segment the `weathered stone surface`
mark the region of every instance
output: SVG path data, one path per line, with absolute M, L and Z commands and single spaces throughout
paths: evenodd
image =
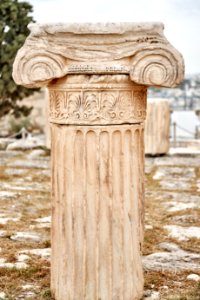
M 12 199 L 17 197 L 18 195 L 19 197 L 19 193 L 13 192 L 14 191 L 1 190 L 0 193 L 0 201 L 3 200 L 8 199 Z M 2 189 L 3 185 L 2 183 L 1 187 Z
M 29 160 L 26 159 L 22 160 L 19 159 L 13 162 L 9 162 L 7 166 L 12 167 L 24 168 L 28 168 L 45 169 L 49 169 L 49 161 L 45 160 L 45 156 L 43 159 L 39 159 Z
M 0 187 L 3 189 L 8 189 L 13 190 L 20 191 L 20 192 L 24 190 L 29 191 L 36 190 L 40 191 L 44 191 L 48 189 L 50 187 L 47 185 L 45 186 L 41 183 L 30 182 L 32 181 L 32 180 L 31 176 L 29 181 L 27 180 L 25 185 L 23 186 L 21 183 L 24 181 L 23 178 L 19 179 L 14 182 L 4 182 L 0 183 Z M 11 195 L 13 194 L 5 194 L 4 197 L 11 198 L 11 197 L 15 196 L 15 194 Z
M 14 63 L 13 70 L 14 80 L 19 84 L 27 86 L 43 86 L 55 78 L 60 78 L 68 74 L 79 74 L 83 73 L 90 74 L 130 74 L 130 78 L 138 84 L 154 86 L 154 85 L 171 87 L 180 83 L 183 78 L 184 66 L 182 58 L 179 52 L 172 47 L 163 34 L 163 23 L 99 23 L 93 24 L 89 23 L 79 24 L 75 23 L 73 24 L 49 24 L 43 25 L 33 24 L 29 26 L 31 33 L 27 39 L 25 44 L 19 51 Z
M 7 147 L 10 141 L 9 139 L 4 139 L 0 138 L 0 150 L 5 150 Z M 13 140 L 12 141 L 13 143 Z
M 183 79 L 183 61 L 181 55 L 169 43 L 163 35 L 163 25 L 159 23 L 94 23 L 79 24 L 31 25 L 31 33 L 23 47 L 19 51 L 14 64 L 13 73 L 15 81 L 28 87 L 34 87 L 48 85 L 49 93 L 49 117 L 51 124 L 53 204 L 52 225 L 51 291 L 56 300 L 68 300 L 73 298 L 90 300 L 97 299 L 141 299 L 143 292 L 143 279 L 141 257 L 141 246 L 143 241 L 144 209 L 144 169 L 143 123 L 146 115 L 146 101 L 147 85 L 173 87 Z
M 182 190 L 189 191 L 187 190 L 191 189 L 192 185 L 191 183 L 186 181 L 181 181 L 180 179 L 175 181 L 172 180 L 170 183 L 168 180 L 162 180 L 159 182 L 160 186 L 164 189 L 171 190 L 177 190 L 181 188 Z
M 182 166 L 187 169 L 186 166 L 193 167 L 199 166 L 200 164 L 200 155 L 194 155 L 190 154 L 188 155 L 170 155 L 172 156 L 167 155 L 162 157 L 159 157 L 155 158 L 154 164 L 159 166 L 160 165 L 173 166 L 177 166 L 181 167 Z M 190 150 L 191 149 L 187 150 L 190 151 Z
M 38 157 L 42 157 L 46 156 L 46 151 L 41 149 L 36 149 L 32 151 L 27 157 L 32 159 L 36 158 L 37 160 Z
M 147 88 L 143 86 L 134 84 L 127 75 L 70 75 L 63 78 L 58 81 L 49 84 L 49 117 L 51 123 L 78 125 L 109 125 L 124 124 L 128 123 L 132 124 L 136 123 L 140 123 L 145 120 L 146 112 L 146 96 Z
M 6 294 L 4 292 L 0 292 L 0 300 L 5 299 L 6 299 Z
M 157 170 L 154 176 L 153 177 L 154 180 L 166 179 L 170 179 L 171 178 L 174 182 L 174 179 L 184 180 L 185 181 L 195 177 L 195 172 L 194 168 L 190 167 L 187 168 L 183 167 L 170 167 L 166 166 L 166 167 L 157 168 Z
M 21 216 L 20 214 L 16 214 L 12 216 L 13 215 L 8 216 L 8 215 L 4 213 L 0 213 L 0 224 L 6 224 L 11 221 L 13 222 L 17 222 L 19 221 Z
M 200 180 L 198 180 L 197 182 L 197 186 L 199 193 L 200 191 Z
M 187 280 L 187 274 L 197 273 L 200 259 L 189 257 L 187 253 L 185 258 L 176 258 L 180 262 L 185 263 L 185 268 L 179 269 L 173 260 L 168 256 L 162 265 L 160 262 L 160 268 L 167 265 L 169 269 L 154 269 L 152 260 L 152 268 L 145 272 L 145 277 L 152 273 L 156 282 L 153 287 L 148 287 L 150 293 L 144 293 L 145 297 L 149 297 L 152 291 L 159 291 L 161 299 L 174 297 L 175 289 L 168 280 L 168 272 L 170 272 L 170 276 L 177 286 L 176 294 L 176 298 L 180 298 L 180 289 L 182 292 L 186 289 L 192 292 L 194 287 L 197 283 L 191 280 Z M 15 209 L 20 209 L 23 217 L 20 222 L 20 226 L 26 226 L 22 229 L 26 231 L 30 224 L 36 224 L 35 219 L 49 216 L 50 212 L 50 199 L 40 192 L 33 189 L 33 192 L 22 190 L 18 196 L 13 198 L 1 198 L 0 205 L 2 213 L 4 206 L 12 216 Z M 198 208 L 200 207 L 200 199 L 198 193 L 194 195 L 191 191 L 183 192 L 180 185 L 176 192 L 170 191 L 165 191 L 158 188 L 154 189 L 154 179 L 150 182 L 147 182 L 146 193 L 146 211 L 147 215 L 146 220 L 147 228 L 146 237 L 154 231 L 157 225 L 156 213 L 154 207 L 151 211 L 152 198 L 156 200 L 161 212 L 167 210 L 171 207 L 175 207 L 179 208 L 179 202 L 189 206 L 191 201 Z M 189 226 L 194 226 L 194 222 L 199 224 L 199 214 L 197 209 L 188 210 L 170 213 L 166 223 L 173 224 L 182 225 L 186 228 Z M 41 183 L 41 174 L 49 175 L 49 169 L 41 169 L 29 168 L 23 177 L 23 181 L 17 183 L 24 187 L 26 181 L 26 177 L 30 177 L 30 173 L 35 176 L 35 182 Z M 172 162 L 177 161 L 176 166 L 183 166 L 185 159 L 186 167 L 191 165 L 198 170 L 199 157 L 182 157 L 176 156 Z M 35 282 L 30 290 L 35 292 L 35 285 L 39 286 L 36 291 L 36 295 L 31 298 L 38 300 L 38 294 L 42 294 L 50 287 L 45 287 L 41 282 L 41 278 L 37 278 L 34 274 L 30 276 Z M 48 274 L 48 270 L 45 264 L 51 259 L 47 257 L 43 260 L 42 256 L 26 253 L 31 258 L 31 266 L 38 266 L 38 260 L 44 266 L 43 271 Z M 145 161 L 146 165 L 152 167 L 151 171 L 148 175 L 151 179 L 157 168 L 157 158 L 151 158 L 147 157 Z M 8 157 L 7 152 L 2 151 L 0 156 L 2 160 L 14 160 L 23 154 L 17 150 L 14 155 Z M 12 253 L 18 254 L 18 248 L 21 242 L 14 241 L 10 240 L 10 245 L 9 252 L 12 248 Z M 8 237 L 0 238 L 2 251 L 6 254 Z M 10 222 L 4 225 L 5 231 L 15 231 L 15 223 Z M 158 236 L 158 241 L 166 240 L 171 241 L 167 236 L 167 231 Z M 193 243 L 188 242 L 188 253 L 197 255 L 192 247 Z M 29 247 L 33 247 L 30 243 L 23 242 L 25 247 L 21 250 L 30 251 Z M 158 167 L 161 171 L 161 166 L 165 166 L 166 161 L 163 156 Z M 158 279 L 161 271 L 163 275 L 163 286 L 161 287 Z M 170 247 L 163 247 L 159 246 L 163 249 L 159 252 L 171 252 Z M 34 251 L 38 247 L 43 249 L 44 245 L 42 241 L 41 243 L 34 246 Z M 196 177 L 190 180 L 195 184 L 200 173 L 196 172 Z M 43 182 L 44 188 L 48 183 L 51 177 L 44 177 L 47 178 Z M 28 277 L 23 279 L 23 284 L 31 284 Z M 15 175 L 9 174 L 9 181 L 15 181 Z M 149 216 L 154 219 L 153 228 L 149 227 L 153 224 L 149 222 Z M 26 299 L 26 294 L 20 292 L 20 299 Z M 197 268 L 189 270 L 190 267 L 194 262 Z M 25 161 L 27 156 L 25 152 L 22 157 Z M 41 229 L 36 229 L 32 231 L 44 232 Z M 48 247 L 47 255 L 51 253 Z M 10 291 L 7 288 L 0 291 Z M 178 268 L 176 274 L 174 266 Z M 161 294 L 165 290 L 165 297 Z M 11 190 L 8 187 L 7 193 Z M 169 285 L 167 289 L 164 285 Z M 151 242 L 155 243 L 154 238 Z M 13 298 L 17 299 L 18 295 Z M 179 244 L 183 243 L 179 240 Z M 44 282 L 48 282 L 47 278 Z M 25 292 L 30 291 L 26 289 Z M 183 263 L 181 266 L 184 267 Z
M 183 241 L 185 240 L 186 241 L 192 238 L 196 238 L 200 239 L 200 227 L 190 226 L 192 227 L 185 227 L 173 225 L 167 225 L 163 227 L 168 230 L 169 234 L 169 236 L 178 240 Z
M 147 106 L 147 115 L 145 123 L 145 154 L 153 155 L 153 156 L 162 154 L 166 154 L 168 152 L 170 144 L 169 145 L 170 122 L 170 112 L 169 101 L 166 99 L 148 99 Z
M 51 221 L 51 216 L 46 216 L 48 217 L 44 217 L 36 219 L 35 221 L 39 223 L 50 223 Z
M 180 188 L 187 191 L 188 190 L 192 187 L 191 178 L 195 178 L 195 169 L 192 167 L 185 168 L 183 167 L 177 167 L 167 166 L 160 168 L 158 167 L 156 172 L 153 177 L 154 180 L 159 180 L 159 183 L 163 189 L 167 189 L 176 190 Z
M 170 203 L 165 203 L 167 207 L 167 210 L 170 212 L 175 212 L 183 210 L 185 210 L 193 208 L 198 208 L 200 204 L 196 203 L 191 202 L 193 203 L 187 202 L 188 203 L 180 202 L 168 202 Z
M 199 280 L 200 282 L 200 276 L 196 274 L 191 274 L 187 276 L 188 281 L 189 280 L 193 280 L 198 282 Z
M 39 256 L 45 259 L 49 259 L 51 254 L 51 249 L 49 248 L 45 248 L 43 249 L 35 249 L 27 250 L 23 250 L 19 252 L 19 255 L 26 254 Z
M 54 166 L 53 180 L 56 197 L 53 201 L 52 232 L 52 287 L 57 290 L 56 295 L 59 289 L 63 296 L 59 299 L 64 299 L 65 294 L 67 298 L 67 289 L 63 289 L 65 278 L 68 278 L 71 292 L 76 293 L 80 299 L 84 299 L 83 291 L 86 287 L 89 300 L 96 297 L 98 281 L 96 277 L 98 272 L 100 285 L 98 295 L 112 300 L 111 293 L 119 294 L 126 293 L 128 299 L 141 296 L 143 283 L 140 253 L 140 244 L 143 238 L 143 185 L 141 179 L 143 175 L 143 146 L 140 140 L 143 133 L 143 125 L 99 126 L 88 127 L 84 126 L 61 126 L 54 123 L 51 127 L 52 139 L 58 147 L 52 151 L 52 162 Z M 85 288 L 82 280 L 87 272 L 87 282 Z M 77 282 L 73 284 L 72 270 Z M 65 171 L 59 172 L 61 163 Z M 60 257 L 60 244 L 64 246 Z M 61 200 L 64 210 L 61 214 Z M 82 250 L 85 246 L 85 260 Z M 133 176 L 137 169 L 138 177 Z M 64 267 L 63 260 L 69 263 Z M 124 285 L 121 277 L 126 278 Z M 109 283 L 112 277 L 112 287 Z M 58 282 L 60 287 L 56 289 Z M 77 259 L 74 261 L 74 254 Z M 65 230 L 65 236 L 62 235 Z
M 9 168 L 6 168 L 4 171 L 5 174 L 8 175 L 15 175 L 20 176 L 21 174 L 21 176 L 25 174 L 27 171 L 26 169 Z
M 23 254 L 19 254 L 17 258 L 18 262 L 24 262 L 28 260 L 30 260 L 30 256 Z
M 16 298 L 16 300 L 32 299 L 35 299 L 33 298 L 37 297 L 37 293 L 36 293 L 33 291 L 27 291 L 23 293 Z
M 13 269 L 13 268 L 20 269 L 25 269 L 29 266 L 24 262 L 18 262 L 18 261 L 14 263 L 7 262 L 6 259 L 0 259 L 0 268 L 4 268 Z
M 171 219 L 173 222 L 177 222 L 175 223 L 179 225 L 184 225 L 185 223 L 188 224 L 188 223 L 190 224 L 194 222 L 198 223 L 197 222 L 199 221 L 199 217 L 197 213 L 194 212 L 194 214 L 187 214 L 187 210 L 185 213 L 185 214 L 172 217 Z M 198 209 L 200 207 L 200 203 L 197 207 L 193 207 Z
M 27 139 L 22 139 L 15 141 L 7 146 L 7 150 L 11 151 L 12 150 L 26 150 L 40 148 L 44 146 L 44 142 L 37 139 L 31 138 L 25 138 Z
M 188 252 L 181 249 L 176 244 L 168 243 L 163 243 L 159 245 L 163 249 L 168 251 L 170 252 L 159 252 L 151 254 L 147 256 L 143 257 L 143 265 L 146 270 L 153 270 L 162 271 L 164 270 L 169 271 L 192 270 L 199 270 L 200 254 Z
M 7 166 L 8 160 L 9 162 L 11 158 L 17 156 L 15 155 L 19 155 L 23 153 L 20 151 L 7 151 L 2 154 L 4 155 L 0 155 L 0 165 L 3 166 Z
M 5 230 L 0 230 L 0 237 L 6 237 L 7 235 L 7 231 Z
M 160 293 L 157 291 L 147 290 L 144 295 L 144 296 L 143 300 L 160 300 Z
M 42 238 L 41 234 L 34 232 L 17 232 L 10 237 L 13 240 L 24 242 L 28 242 L 26 243 L 33 242 L 39 242 L 43 239 Z
M 182 184 L 181 184 L 176 188 L 179 189 L 177 192 L 167 192 L 163 193 L 163 200 L 165 200 L 165 202 L 163 204 L 167 211 L 172 212 L 176 212 L 193 208 L 199 208 L 200 206 L 200 199 L 199 195 L 191 195 L 191 193 L 187 192 L 187 193 L 182 191 Z M 196 215 L 193 215 L 193 219 L 195 216 Z

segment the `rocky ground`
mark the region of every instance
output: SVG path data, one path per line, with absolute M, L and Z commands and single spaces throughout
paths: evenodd
M 200 155 L 175 154 L 156 158 L 146 157 L 145 169 L 146 177 L 146 220 L 143 253 L 143 259 L 145 279 L 145 300 L 200 300 Z M 50 159 L 49 152 L 44 149 L 42 139 L 21 141 L 9 140 L 0 140 L 0 282 L 0 299 L 14 300 L 23 299 L 52 299 L 49 286 L 50 270 L 50 226 L 51 222 L 50 187 Z

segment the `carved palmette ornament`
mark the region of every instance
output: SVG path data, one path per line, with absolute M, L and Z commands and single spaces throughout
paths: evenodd
M 174 87 L 182 81 L 184 73 L 184 64 L 182 56 L 168 41 L 163 34 L 163 23 L 93 23 L 75 24 L 62 24 L 44 25 L 32 24 L 29 26 L 31 33 L 23 47 L 19 50 L 14 63 L 13 70 L 13 77 L 16 83 L 29 87 L 37 87 L 46 85 L 56 78 L 61 78 L 69 74 L 128 74 L 133 82 L 143 85 L 154 86 Z
M 134 123 L 138 123 L 144 121 L 146 114 L 146 88 L 144 87 L 135 89 L 126 89 L 112 90 L 108 89 L 100 90 L 76 90 L 64 89 L 66 91 L 50 88 L 49 92 L 50 122 L 54 123 L 65 124 L 113 124 Z

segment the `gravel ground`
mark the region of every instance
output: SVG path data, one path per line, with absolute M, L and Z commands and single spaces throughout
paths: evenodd
M 143 250 L 143 259 L 145 279 L 145 300 L 200 300 L 200 191 L 200 155 L 178 154 L 170 156 L 156 157 L 146 157 L 145 167 L 146 181 L 146 208 L 145 234 Z M 37 146 L 32 149 L 26 145 L 26 149 L 11 146 L 6 150 L 4 146 L 0 153 L 0 299 L 38 299 L 52 299 L 50 291 L 50 236 L 51 216 L 50 193 L 50 160 L 49 153 L 42 149 L 41 143 L 34 142 Z

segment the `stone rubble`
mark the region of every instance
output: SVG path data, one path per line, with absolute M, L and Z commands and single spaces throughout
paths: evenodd
M 190 226 L 192 227 L 184 227 L 173 225 L 168 225 L 164 226 L 164 229 L 167 229 L 168 233 L 169 231 L 169 236 L 176 239 L 180 241 L 187 241 L 192 238 L 195 238 L 200 239 L 200 227 Z
M 11 235 L 10 239 L 16 241 L 25 242 L 29 243 L 27 242 L 37 242 L 37 243 L 41 242 L 42 238 L 41 234 L 34 232 L 16 232 L 15 234 Z
M 0 224 L 3 225 L 4 225 L 11 221 L 14 222 L 18 222 L 20 219 L 20 217 L 8 217 L 4 214 L 0 214 Z
M 19 270 L 22 269 L 27 269 L 28 267 L 28 265 L 24 262 L 16 261 L 18 262 L 12 263 L 6 262 L 6 260 L 4 259 L 0 259 L 0 268 L 4 268 L 11 269 L 15 268 Z
M 49 248 L 45 248 L 43 249 L 35 249 L 27 250 L 23 250 L 19 252 L 19 255 L 26 254 L 39 256 L 45 259 L 49 259 L 51 254 L 51 249 Z
M 196 274 L 191 274 L 187 276 L 187 280 L 193 280 L 198 282 L 199 280 L 200 282 L 200 276 Z
M 0 292 L 0 300 L 6 299 L 6 294 L 4 292 Z
M 5 230 L 0 230 L 0 238 L 8 236 L 7 235 L 7 231 Z
M 154 291 L 148 290 L 144 293 L 144 297 L 143 300 L 160 300 L 160 293 L 158 291 Z
M 191 253 L 186 251 L 183 251 L 178 245 L 171 243 L 161 243 L 159 247 L 170 252 L 159 252 L 153 253 L 147 256 L 143 257 L 143 263 L 144 269 L 149 270 L 154 270 L 161 271 L 165 270 L 173 272 L 183 270 L 199 270 L 200 254 Z
M 12 142 L 7 145 L 6 149 L 11 151 L 12 150 L 24 150 L 35 149 L 40 148 L 44 146 L 44 142 L 35 138 L 28 138 L 26 139 L 20 139 Z

